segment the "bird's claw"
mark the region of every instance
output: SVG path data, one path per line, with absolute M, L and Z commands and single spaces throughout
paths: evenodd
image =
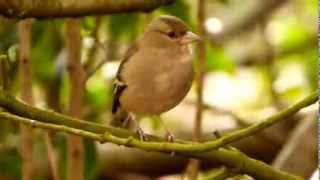
M 168 132 L 166 132 L 165 137 L 165 139 L 169 142 L 174 142 L 174 135 L 172 133 Z
M 140 127 L 138 128 L 137 128 L 136 132 L 139 137 L 140 141 L 147 141 L 148 139 L 146 135 Z
M 167 142 L 173 143 L 174 141 L 174 136 L 171 132 L 167 131 L 165 135 L 165 138 Z M 170 156 L 175 156 L 175 151 L 172 151 L 170 154 Z

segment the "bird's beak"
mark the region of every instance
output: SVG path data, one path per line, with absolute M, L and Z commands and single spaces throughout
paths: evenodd
M 189 31 L 181 38 L 180 42 L 182 45 L 187 44 L 194 42 L 202 41 L 202 39 L 197 35 Z

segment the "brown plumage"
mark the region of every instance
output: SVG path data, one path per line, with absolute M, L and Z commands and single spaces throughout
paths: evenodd
M 189 90 L 191 86 L 193 78 L 193 73 L 191 55 L 189 51 L 188 44 L 199 39 L 196 35 L 187 31 L 187 25 L 181 20 L 172 16 L 160 16 L 151 22 L 145 31 L 142 37 L 135 42 L 127 51 L 117 73 L 117 79 L 115 87 L 112 109 L 113 116 L 111 124 L 117 126 L 122 125 L 123 122 L 130 119 L 130 115 L 146 116 L 153 115 L 158 115 L 171 109 L 181 102 Z

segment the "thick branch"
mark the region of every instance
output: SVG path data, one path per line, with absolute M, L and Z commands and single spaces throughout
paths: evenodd
M 262 162 L 252 159 L 248 157 L 244 154 L 238 151 L 234 150 L 229 150 L 221 148 L 220 149 L 204 153 L 194 152 L 185 152 L 177 153 L 178 155 L 188 157 L 200 159 L 204 159 L 212 161 L 216 161 L 223 164 L 227 166 L 235 169 L 242 173 L 248 174 L 258 179 L 288 180 L 301 180 L 301 178 L 297 177 L 281 171 L 274 169 L 268 165 Z M 0 115 L 1 119 L 13 121 L 26 124 L 32 127 L 37 127 L 66 132 L 69 133 L 85 137 L 102 142 L 108 141 L 112 142 L 116 142 L 116 144 L 128 146 L 135 139 L 128 137 L 130 138 L 119 138 L 107 133 L 101 134 L 85 131 L 77 129 L 63 125 L 58 125 L 46 123 L 24 118 L 10 114 L 11 113 L 2 112 Z M 140 141 L 136 141 L 141 150 L 151 151 L 155 150 L 152 147 L 144 146 L 145 142 Z
M 0 14 L 9 17 L 17 18 L 34 17 L 39 18 L 62 17 L 70 17 L 91 15 L 104 14 L 108 14 L 124 12 L 136 12 L 140 11 L 145 12 L 149 12 L 162 5 L 166 5 L 171 3 L 175 0 L 102 0 L 83 0 L 79 1 L 71 0 L 47 0 L 43 1 L 35 0 L 0 0 Z
M 299 110 L 316 102 L 318 98 L 318 93 L 316 92 L 308 96 L 297 103 L 266 119 L 261 121 L 261 122 L 243 129 L 224 135 L 223 137 L 216 140 L 202 143 L 194 143 L 176 140 L 180 143 L 160 143 L 155 141 L 162 141 L 162 138 L 150 135 L 148 137 L 151 141 L 140 143 L 136 135 L 124 129 L 98 125 L 98 124 L 85 121 L 67 116 L 57 113 L 39 109 L 22 103 L 16 100 L 3 90 L 0 90 L 0 105 L 7 109 L 10 112 L 18 115 L 24 117 L 40 121 L 54 124 L 63 125 L 96 133 L 98 134 L 107 133 L 115 143 L 120 141 L 116 138 L 131 137 L 130 142 L 126 142 L 126 145 L 135 146 L 138 148 L 143 148 L 145 147 L 150 148 L 155 151 L 168 152 L 176 151 L 177 152 L 195 152 L 206 151 L 218 148 L 254 134 L 282 120 L 284 120 L 298 112 Z

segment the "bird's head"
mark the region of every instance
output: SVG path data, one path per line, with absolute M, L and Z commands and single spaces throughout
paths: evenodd
M 200 37 L 190 31 L 188 31 L 187 25 L 180 19 L 176 17 L 167 15 L 163 15 L 158 17 L 152 21 L 149 25 L 146 30 L 145 35 L 152 43 L 156 42 L 158 46 L 159 45 L 163 45 L 165 46 L 170 45 L 175 45 L 182 46 L 187 45 L 193 42 L 200 41 Z

